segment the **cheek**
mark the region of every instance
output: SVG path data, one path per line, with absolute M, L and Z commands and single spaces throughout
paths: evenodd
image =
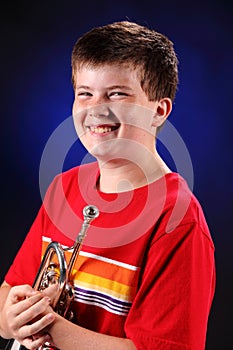
M 120 106 L 119 110 L 116 111 L 116 115 L 120 117 L 119 118 L 123 124 L 126 124 L 130 126 L 135 126 L 147 129 L 152 125 L 153 115 L 154 114 L 153 110 L 147 108 L 143 106 L 131 103 L 125 103 Z
M 84 132 L 84 128 L 85 112 L 77 109 L 75 105 L 73 105 L 72 113 L 74 125 L 77 133 L 80 138 L 82 136 Z
M 76 99 L 75 98 L 73 104 L 72 109 L 72 113 L 73 117 L 76 117 L 79 112 L 79 107 Z
M 122 131 L 126 136 L 135 137 L 139 136 L 140 137 L 144 136 L 147 134 L 153 134 L 154 136 L 154 131 L 152 127 L 152 118 L 150 118 L 150 116 L 137 115 L 137 116 L 132 115 L 134 116 L 129 116 L 123 120 L 122 127 Z

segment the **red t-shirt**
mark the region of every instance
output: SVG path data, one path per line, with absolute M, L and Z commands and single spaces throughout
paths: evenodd
M 73 272 L 73 279 L 75 294 L 74 309 L 77 315 L 77 323 L 81 326 L 102 333 L 131 339 L 138 349 L 191 349 L 199 350 L 204 349 L 208 318 L 215 286 L 214 246 L 200 205 L 189 189 L 184 179 L 175 173 L 168 174 L 151 184 L 129 192 L 114 194 L 101 193 L 95 186 L 99 171 L 96 162 L 72 169 L 56 177 L 48 190 L 43 204 L 25 240 L 5 278 L 9 285 L 32 284 L 38 270 L 43 253 L 50 241 L 57 241 L 67 247 L 72 246 L 83 221 L 82 208 L 88 204 L 95 204 L 100 211 L 99 217 L 93 221 L 89 229 Z M 66 252 L 67 260 L 71 253 Z

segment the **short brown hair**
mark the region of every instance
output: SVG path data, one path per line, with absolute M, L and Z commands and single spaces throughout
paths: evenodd
M 139 68 L 141 87 L 151 101 L 159 100 L 164 97 L 168 97 L 174 100 L 178 82 L 178 61 L 173 47 L 173 43 L 165 36 L 144 26 L 132 22 L 122 21 L 94 28 L 78 39 L 74 46 L 72 53 L 72 80 L 75 88 L 75 71 L 83 65 L 96 66 L 104 64 L 125 64 L 133 66 L 133 68 Z

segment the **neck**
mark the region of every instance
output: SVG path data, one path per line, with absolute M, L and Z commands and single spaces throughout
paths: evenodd
M 105 163 L 99 161 L 100 175 L 100 179 L 98 185 L 99 190 L 106 193 L 116 193 L 129 191 L 146 185 L 155 181 L 167 173 L 171 172 L 159 155 L 157 153 L 148 155 L 140 164 L 127 160 L 123 159 L 117 159 L 109 161 Z

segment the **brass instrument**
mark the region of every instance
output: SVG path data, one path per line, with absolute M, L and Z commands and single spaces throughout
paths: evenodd
M 98 208 L 92 205 L 89 205 L 83 208 L 83 216 L 84 218 L 81 229 L 73 246 L 64 249 L 59 243 L 54 241 L 49 244 L 46 250 L 38 272 L 32 287 L 36 290 L 43 291 L 51 285 L 56 284 L 58 285 L 58 290 L 53 300 L 52 306 L 55 312 L 71 321 L 73 317 L 72 312 L 69 307 L 74 297 L 74 292 L 71 275 L 76 260 L 78 256 L 89 225 L 99 214 Z M 26 349 L 24 346 L 20 345 L 18 341 L 11 339 L 6 346 L 4 350 L 21 350 Z M 72 250 L 72 254 L 68 264 L 66 262 L 65 251 Z M 46 350 L 55 348 L 50 345 L 43 345 L 40 349 Z M 53 261 L 52 260 L 55 254 L 58 260 L 58 264 Z

